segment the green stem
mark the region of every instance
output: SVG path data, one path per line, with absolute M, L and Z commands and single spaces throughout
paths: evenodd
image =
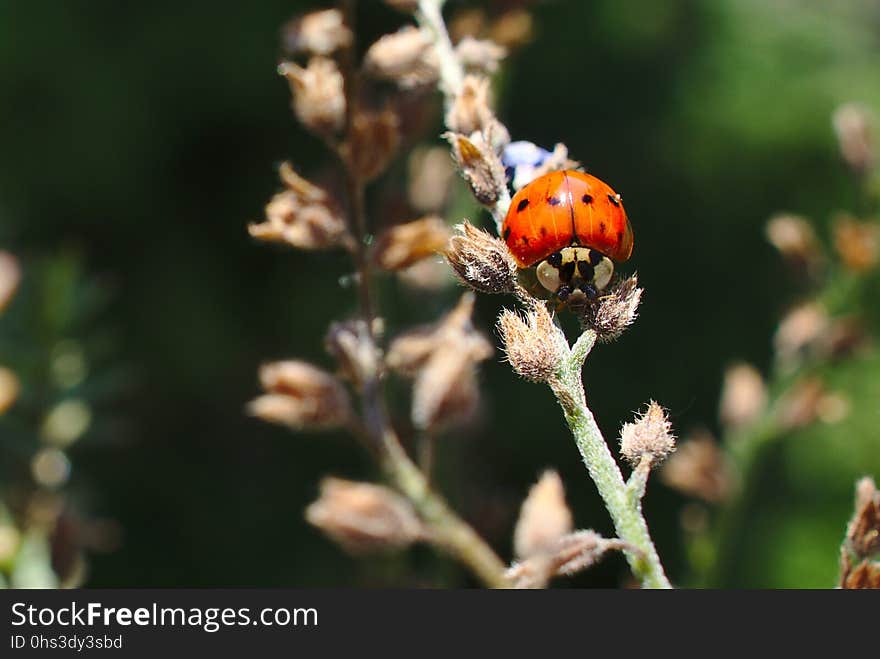
M 390 480 L 410 500 L 429 529 L 429 540 L 452 555 L 465 565 L 487 586 L 493 588 L 509 588 L 510 584 L 505 576 L 506 567 L 495 553 L 473 529 L 453 512 L 443 498 L 431 488 L 424 474 L 410 459 L 400 444 L 394 432 L 389 430 L 382 436 L 384 452 L 383 466 Z
M 581 375 L 582 366 L 596 339 L 594 331 L 586 331 L 575 343 L 568 358 L 551 386 L 563 410 L 566 421 L 570 428 L 584 463 L 601 496 L 614 524 L 617 536 L 638 551 L 625 550 L 625 555 L 634 574 L 646 588 L 671 588 L 652 540 L 641 510 L 641 497 L 632 497 L 629 490 L 586 401 Z

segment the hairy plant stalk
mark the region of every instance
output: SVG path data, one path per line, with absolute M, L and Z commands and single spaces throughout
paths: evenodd
M 448 108 L 461 91 L 465 75 L 464 69 L 455 52 L 442 14 L 442 10 L 446 0 L 419 0 L 418 9 L 415 14 L 418 24 L 432 36 L 434 44 L 434 49 L 440 64 L 439 72 L 440 76 L 439 88 L 444 97 L 444 106 Z M 497 202 L 489 209 L 495 222 L 496 228 L 499 233 L 511 199 L 509 192 L 506 187 Z
M 418 9 L 415 16 L 420 26 L 429 32 L 433 39 L 435 48 L 440 64 L 440 91 L 443 93 L 447 106 L 460 91 L 464 78 L 464 70 L 456 56 L 442 16 L 442 9 L 446 0 L 419 0 Z
M 595 331 L 588 330 L 579 337 L 551 385 L 570 428 L 585 465 L 600 494 L 611 517 L 618 537 L 637 551 L 625 548 L 625 555 L 634 574 L 646 588 L 671 588 L 653 543 L 641 509 L 641 497 L 633 497 L 587 404 L 581 374 L 583 363 L 596 341 Z
M 509 587 L 505 574 L 505 565 L 484 540 L 450 508 L 441 495 L 431 488 L 428 478 L 410 458 L 401 444 L 388 415 L 382 382 L 382 367 L 377 365 L 363 383 L 361 395 L 365 429 L 370 439 L 379 452 L 379 459 L 386 476 L 399 491 L 409 499 L 428 528 L 428 539 L 435 545 L 452 555 L 465 565 L 488 587 L 499 588 Z M 352 258 L 356 269 L 360 316 L 366 323 L 374 349 L 378 347 L 379 342 L 375 332 L 377 306 L 373 296 L 373 274 L 367 248 L 368 223 L 364 197 L 366 183 L 343 157 L 339 157 L 345 173 L 346 188 L 349 204 L 349 224 L 356 238 Z M 347 124 L 350 127 L 355 99 L 354 88 L 357 75 L 350 65 L 346 70 Z M 354 33 L 353 1 L 346 0 L 341 4 L 349 26 Z M 351 61 L 350 53 L 345 59 Z

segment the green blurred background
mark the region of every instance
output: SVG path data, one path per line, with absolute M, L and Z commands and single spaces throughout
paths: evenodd
M 309 175 L 326 159 L 319 143 L 292 120 L 287 84 L 276 73 L 280 26 L 296 13 L 321 4 L 287 1 L 121 3 L 108 1 L 1 2 L 0 18 L 0 242 L 22 259 L 26 282 L 1 324 L 16 328 L 3 343 L 3 361 L 20 369 L 67 335 L 82 335 L 90 360 L 94 424 L 69 451 L 73 465 L 69 498 L 88 514 L 117 520 L 123 533 L 117 550 L 90 556 L 88 586 L 470 585 L 459 569 L 422 548 L 399 556 L 354 561 L 302 520 L 323 474 L 372 479 L 375 469 L 344 435 L 295 435 L 244 416 L 244 404 L 257 393 L 256 368 L 264 360 L 295 356 L 332 366 L 321 345 L 326 326 L 353 311 L 353 294 L 338 281 L 348 266 L 342 255 L 277 250 L 251 242 L 245 230 L 278 186 L 275 165 L 288 158 Z M 557 141 L 624 195 L 637 238 L 633 262 L 646 291 L 639 321 L 619 342 L 595 351 L 585 376 L 592 408 L 609 438 L 650 397 L 668 407 L 679 434 L 704 425 L 715 430 L 721 376 L 726 365 L 742 358 L 765 370 L 771 365 L 771 337 L 781 313 L 804 293 L 763 237 L 766 218 L 781 209 L 805 214 L 825 238 L 831 212 L 857 208 L 857 188 L 839 160 L 829 117 L 838 103 L 855 101 L 880 109 L 880 3 L 854 0 L 680 0 L 632 2 L 581 0 L 535 5 L 535 39 L 508 59 L 498 106 L 514 138 L 550 146 Z M 814 427 L 774 447 L 763 463 L 736 570 L 722 586 L 829 587 L 836 577 L 838 547 L 852 504 L 853 480 L 864 473 L 880 474 L 880 371 L 874 357 L 836 369 L 833 382 L 852 399 L 852 414 L 839 425 Z M 559 468 L 578 525 L 609 533 L 611 527 L 548 390 L 517 380 L 499 355 L 482 368 L 484 400 L 478 421 L 441 439 L 439 477 L 453 503 L 507 559 L 519 503 L 541 469 Z M 673 582 L 689 576 L 678 517 L 686 498 L 653 481 L 646 502 L 646 515 Z M 392 332 L 437 317 L 460 293 L 454 287 L 439 296 L 409 293 L 388 279 L 380 292 Z M 51 309 L 30 313 L 41 288 L 65 292 L 72 307 L 102 298 L 89 319 L 49 331 Z M 361 38 L 370 41 L 404 21 L 378 2 L 360 2 Z M 564 585 L 616 586 L 627 576 L 624 560 L 616 558 Z M 490 333 L 501 300 L 481 297 L 477 321 Z M 53 262 L 57 279 L 40 284 L 31 273 Z M 87 286 L 68 284 L 79 271 Z M 875 316 L 876 297 L 863 310 Z

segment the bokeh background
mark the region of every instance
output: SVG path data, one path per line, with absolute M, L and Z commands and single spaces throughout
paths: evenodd
M 425 549 L 366 560 L 353 560 L 302 519 L 322 474 L 375 478 L 375 468 L 344 434 L 293 434 L 245 416 L 244 404 L 257 393 L 256 368 L 264 360 L 295 356 L 332 366 L 321 345 L 328 324 L 353 312 L 355 296 L 344 285 L 348 266 L 342 255 L 275 250 L 252 242 L 246 231 L 277 187 L 276 165 L 289 158 L 307 175 L 327 162 L 320 142 L 295 123 L 286 82 L 276 74 L 281 24 L 317 3 L 271 0 L 255 2 L 117 3 L 110 0 L 2 1 L 0 11 L 0 243 L 20 258 L 24 279 L 17 297 L 0 321 L 0 360 L 20 374 L 23 395 L 0 424 L 3 487 L 13 500 L 15 480 L 28 475 L 44 414 L 72 398 L 82 403 L 67 420 L 86 420 L 82 432 L 63 446 L 72 468 L 65 489 L 74 525 L 100 519 L 101 551 L 88 552 L 87 586 L 175 586 L 470 585 L 461 569 Z M 623 193 L 637 236 L 633 261 L 646 290 L 640 319 L 621 341 L 596 351 L 585 374 L 591 405 L 608 437 L 650 397 L 667 407 L 680 434 L 703 426 L 716 431 L 721 376 L 727 364 L 744 359 L 767 371 L 772 361 L 771 337 L 783 312 L 806 293 L 765 239 L 765 220 L 779 210 L 809 217 L 826 240 L 833 212 L 862 211 L 858 187 L 840 160 L 831 124 L 832 110 L 850 100 L 880 109 L 880 4 L 859 0 L 684 0 L 654 1 L 582 0 L 534 5 L 534 39 L 509 57 L 499 84 L 498 111 L 514 136 L 548 146 L 563 140 L 573 155 Z M 850 414 L 839 424 L 816 424 L 774 446 L 763 461 L 741 534 L 735 568 L 713 585 L 751 587 L 823 587 L 835 584 L 838 552 L 857 476 L 880 473 L 878 359 L 871 354 L 835 369 L 832 382 L 850 401 Z M 544 467 L 559 469 L 578 525 L 609 533 L 611 527 L 548 390 L 516 379 L 499 354 L 482 367 L 483 403 L 477 421 L 440 438 L 438 476 L 454 505 L 508 558 L 519 502 Z M 679 518 L 687 498 L 652 480 L 645 512 L 673 582 L 688 583 L 689 572 Z M 461 294 L 454 286 L 437 295 L 410 292 L 389 278 L 379 292 L 392 332 L 436 317 Z M 366 43 L 403 23 L 403 17 L 376 2 L 361 2 L 359 36 Z M 626 564 L 618 557 L 561 586 L 616 586 L 626 580 Z M 490 334 L 501 300 L 480 297 L 476 321 Z M 873 325 L 880 297 L 868 297 L 861 311 Z M 399 185 L 391 175 L 377 187 Z

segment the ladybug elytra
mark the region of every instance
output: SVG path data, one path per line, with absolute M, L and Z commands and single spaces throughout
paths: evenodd
M 594 176 L 575 170 L 549 172 L 525 186 L 514 195 L 502 226 L 502 237 L 520 267 L 525 268 L 536 266 L 536 276 L 541 285 L 562 302 L 572 304 L 582 302 L 607 286 L 613 274 L 615 261 L 624 262 L 630 257 L 633 246 L 633 233 L 620 197 L 610 186 Z

